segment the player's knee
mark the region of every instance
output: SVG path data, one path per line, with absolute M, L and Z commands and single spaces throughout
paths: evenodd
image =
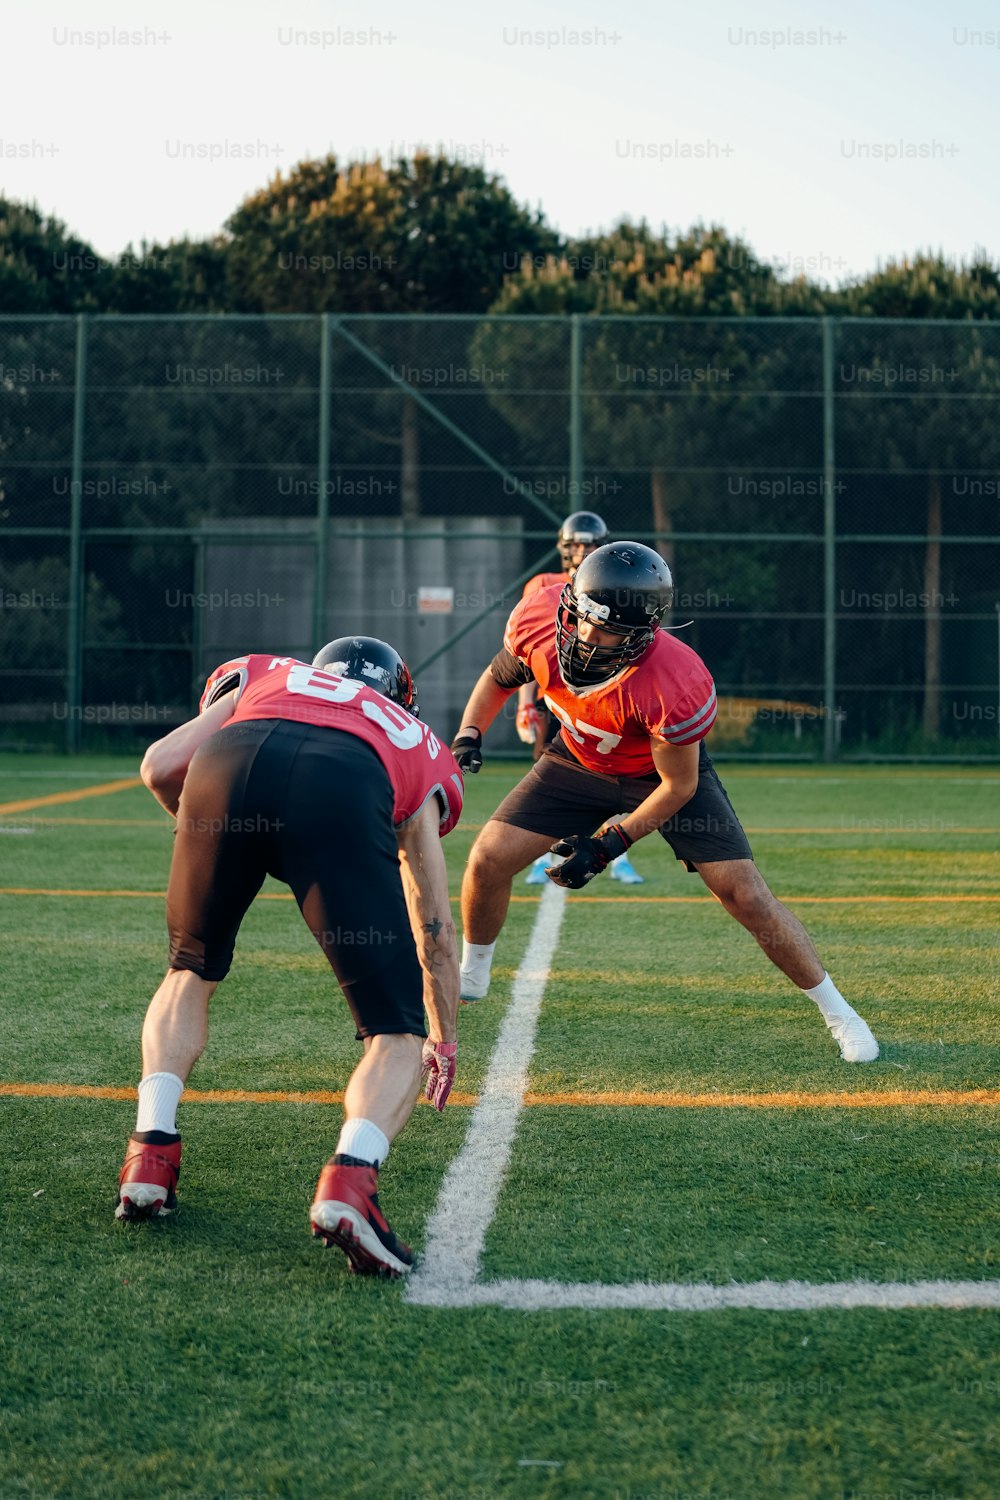
M 208 944 L 170 920 L 168 915 L 169 946 L 167 974 L 174 975 L 190 974 L 201 980 L 217 984 L 227 976 L 232 965 L 236 938 L 225 935 L 221 940 Z
M 383 1053 L 406 1054 L 415 1050 L 419 1051 L 422 1045 L 422 1038 L 415 1033 L 405 1032 L 375 1032 L 365 1039 L 365 1045 L 366 1051 L 372 1049 Z
M 776 904 L 775 899 L 754 866 L 750 865 L 746 869 L 729 872 L 712 886 L 713 892 L 733 916 L 746 925 L 759 925 L 765 922 Z
M 506 862 L 502 844 L 495 831 L 488 825 L 476 840 L 470 852 L 467 865 L 467 877 L 480 882 L 490 883 L 503 878 L 506 871 Z

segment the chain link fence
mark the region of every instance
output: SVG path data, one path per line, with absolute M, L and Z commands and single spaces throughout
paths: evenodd
M 649 541 L 670 560 L 678 590 L 672 622 L 713 670 L 723 703 L 713 749 L 741 756 L 1000 758 L 1000 636 L 1000 330 L 990 324 L 836 319 L 693 319 L 328 316 L 318 317 L 0 317 L 0 747 L 138 745 L 190 715 L 207 672 L 227 656 L 257 649 L 307 657 L 328 638 L 358 631 L 392 640 L 414 668 L 425 718 L 449 735 L 527 577 L 555 566 L 554 534 L 569 511 L 597 509 L 614 536 Z M 509 716 L 494 743 L 519 749 Z

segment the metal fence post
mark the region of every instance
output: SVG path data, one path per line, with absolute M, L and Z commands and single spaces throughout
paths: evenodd
M 319 393 L 318 476 L 316 523 L 313 646 L 314 652 L 324 643 L 326 632 L 326 595 L 329 536 L 330 399 L 331 395 L 331 314 L 323 313 L 320 319 L 321 344 L 320 349 Z
M 835 330 L 833 317 L 825 316 L 822 321 L 823 436 L 824 548 L 824 759 L 827 763 L 836 759 L 838 751 L 836 660 L 836 483 L 834 405 L 834 364 Z
M 67 643 L 67 695 L 66 750 L 73 753 L 79 749 L 82 699 L 82 621 L 85 592 L 83 575 L 82 518 L 82 483 L 87 343 L 87 314 L 77 314 L 71 472 L 71 486 L 68 624 Z
M 582 314 L 571 314 L 570 369 L 569 455 L 570 496 L 578 498 L 582 492 L 582 479 L 583 475 L 581 385 L 582 359 Z M 566 511 L 572 511 L 578 508 L 575 498 L 573 505 L 567 504 Z
M 197 602 L 206 592 L 205 539 L 197 535 L 193 538 L 194 552 L 193 564 L 195 605 L 193 612 L 192 645 L 192 668 L 191 677 L 193 701 L 197 702 L 205 679 L 203 656 L 203 640 L 202 611 Z

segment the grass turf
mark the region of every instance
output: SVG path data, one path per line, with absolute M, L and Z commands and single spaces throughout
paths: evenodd
M 437 1311 L 407 1306 L 398 1287 L 357 1281 L 307 1236 L 304 1212 L 340 1113 L 324 1106 L 186 1104 L 182 1212 L 168 1224 L 115 1224 L 109 1205 L 133 1106 L 106 1100 L 0 1099 L 7 1145 L 0 1202 L 6 1294 L 0 1435 L 0 1496 L 392 1496 L 394 1500 L 513 1497 L 791 1497 L 996 1495 L 999 1314 L 982 1312 L 660 1313 Z M 486 1274 L 603 1281 L 994 1277 L 997 1257 L 997 1122 L 990 1109 L 708 1110 L 539 1106 L 526 1109 L 485 1253 Z M 714 904 L 643 904 L 628 897 L 702 894 L 700 886 L 652 839 L 635 852 L 644 888 L 591 887 L 611 902 L 572 897 L 540 1022 L 531 1089 L 850 1090 L 997 1087 L 995 908 L 982 904 L 798 905 L 836 979 L 885 1039 L 883 1061 L 848 1069 L 815 1014 Z M 976 771 L 769 771 L 754 767 L 723 772 L 740 814 L 752 833 L 759 864 L 782 896 L 1000 894 L 995 862 L 1000 780 Z M 161 899 L 1 896 L 3 1078 L 131 1085 L 137 1074 L 140 1018 L 166 956 Z M 195 1088 L 341 1088 L 357 1054 L 338 994 L 291 903 L 259 902 L 244 925 L 233 973 L 214 1001 L 211 1043 L 191 1082 Z M 169 827 L 142 790 L 0 816 L 31 833 L 0 836 L 2 887 L 163 891 L 170 850 Z M 468 1110 L 417 1111 L 383 1172 L 383 1200 L 395 1226 L 418 1247 L 446 1165 L 462 1144 Z M 513 904 L 488 1001 L 461 1014 L 460 1088 L 477 1090 L 536 910 L 533 900 Z M 130 775 L 121 759 L 0 759 L 0 803 Z M 469 784 L 468 824 L 485 821 L 514 772 L 494 765 Z M 467 825 L 445 842 L 455 892 L 473 831 Z

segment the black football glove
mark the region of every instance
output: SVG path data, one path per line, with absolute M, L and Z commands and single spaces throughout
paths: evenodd
M 462 774 L 477 774 L 481 768 L 483 763 L 482 750 L 482 735 L 478 729 L 474 729 L 469 732 L 460 733 L 453 741 L 450 748 L 456 759 Z
M 596 837 L 571 835 L 552 846 L 551 853 L 565 856 L 564 864 L 546 869 L 547 876 L 553 883 L 572 889 L 579 889 L 604 870 L 610 862 L 628 849 L 633 842 L 620 824 L 612 826 Z

